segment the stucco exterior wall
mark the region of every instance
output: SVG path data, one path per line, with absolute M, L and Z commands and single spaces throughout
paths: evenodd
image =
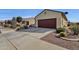
M 35 20 L 33 19 L 31 20 L 29 20 L 29 25 L 35 24 Z
M 62 17 L 62 27 L 67 27 L 68 23 L 65 19 L 66 18 Z
M 45 10 L 44 12 L 39 15 L 35 18 L 36 22 L 36 26 L 38 27 L 38 20 L 47 19 L 56 18 L 57 19 L 56 22 L 56 28 L 63 27 L 62 25 L 62 21 L 63 19 L 61 15 L 61 13 L 50 11 Z
M 35 19 L 34 18 L 32 19 L 25 20 L 26 24 L 28 20 L 29 24 L 30 25 L 35 24 Z

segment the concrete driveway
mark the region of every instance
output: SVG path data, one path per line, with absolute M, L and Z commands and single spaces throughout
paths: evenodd
M 30 28 L 30 29 L 18 31 L 19 32 L 14 31 L 7 33 L 1 34 L 0 37 L 0 49 L 3 50 L 61 50 L 66 49 L 59 46 L 45 42 L 45 41 L 40 40 L 40 38 L 44 36 L 53 31 L 53 32 L 56 31 L 52 29 L 40 28 Z

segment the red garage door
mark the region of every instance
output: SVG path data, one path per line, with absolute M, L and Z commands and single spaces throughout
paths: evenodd
M 52 18 L 54 19 L 50 19 L 38 20 L 38 27 L 47 28 L 56 28 L 56 18 Z

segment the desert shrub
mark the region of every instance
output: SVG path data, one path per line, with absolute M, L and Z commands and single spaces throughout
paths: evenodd
M 8 24 L 5 24 L 4 27 L 9 27 Z
M 72 30 L 74 35 L 78 35 L 79 34 L 79 30 L 78 25 L 74 24 L 76 25 L 73 25 Z
M 24 29 L 27 29 L 28 27 L 29 26 L 24 26 Z
M 65 37 L 67 35 L 63 32 L 60 32 L 59 35 L 61 37 Z
M 10 28 L 15 29 L 17 27 L 15 27 L 11 25 Z
M 24 26 L 21 26 L 18 28 L 23 29 L 24 29 Z
M 21 28 L 17 28 L 16 31 L 19 31 L 20 29 Z
M 65 32 L 65 28 L 60 28 L 56 29 L 57 34 L 58 33 L 63 32 Z
M 17 24 L 16 26 L 19 27 L 21 26 Z

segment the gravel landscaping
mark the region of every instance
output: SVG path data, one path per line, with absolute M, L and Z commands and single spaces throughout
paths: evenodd
M 79 42 L 77 41 L 68 40 L 64 40 L 60 38 L 58 38 L 54 35 L 57 35 L 55 33 L 51 33 L 46 36 L 40 39 L 46 41 L 50 43 L 55 44 L 62 47 L 72 50 L 78 50 L 79 48 Z

